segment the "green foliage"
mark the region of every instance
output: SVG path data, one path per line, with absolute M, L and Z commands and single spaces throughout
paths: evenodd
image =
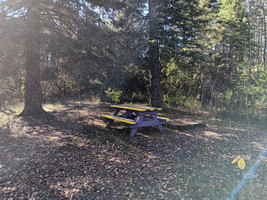
M 145 63 L 140 63 L 141 67 L 133 66 L 129 67 L 126 74 L 125 73 L 125 78 L 122 84 L 123 88 L 123 100 L 127 102 L 143 103 L 147 103 L 149 100 L 150 93 L 149 92 L 149 79 L 147 70 L 145 69 L 146 67 Z
M 98 94 L 91 93 L 90 98 L 93 102 L 100 102 L 101 100 L 100 95 Z
M 267 87 L 266 54 L 264 62 L 264 43 L 266 39 L 264 35 L 264 13 L 263 0 L 256 2 L 250 0 L 250 14 L 245 1 L 241 0 L 197 0 L 181 1 L 167 0 L 160 3 L 159 10 L 159 33 L 158 37 L 161 68 L 161 85 L 165 103 L 174 106 L 189 107 L 193 109 L 202 106 L 221 111 L 234 110 L 238 113 L 248 108 L 251 115 L 265 118 L 267 111 Z M 59 97 L 69 97 L 90 98 L 98 101 L 107 98 L 114 103 L 125 102 L 133 102 L 148 103 L 151 95 L 151 68 L 148 63 L 148 47 L 157 40 L 149 40 L 148 31 L 147 1 L 141 0 L 111 1 L 85 1 L 67 1 L 63 4 L 59 1 L 42 1 L 41 32 L 41 75 L 44 101 Z M 9 0 L 0 3 L 1 24 L 0 29 L 0 101 L 2 106 L 13 98 L 21 100 L 24 94 L 25 81 L 22 77 L 26 77 L 24 70 L 25 62 L 24 57 L 25 38 L 29 29 L 25 22 L 25 11 L 17 15 Z M 16 6 L 20 7 L 27 6 L 27 2 L 22 1 Z
M 131 101 L 134 103 L 143 103 L 148 101 L 148 96 L 140 92 L 133 92 L 132 94 Z
M 21 92 L 24 97 L 25 91 L 25 77 L 21 77 L 21 84 L 22 82 L 21 87 Z
M 197 97 L 191 96 L 187 96 L 183 95 L 178 91 L 177 91 L 174 96 L 170 96 L 170 97 L 167 95 L 164 96 L 164 100 L 168 105 L 176 107 L 176 106 L 181 107 L 183 107 L 193 109 L 200 108 L 201 106 L 201 104 L 198 98 L 198 95 Z
M 175 94 L 175 96 L 172 96 L 168 98 L 168 104 L 172 106 L 183 106 L 185 101 L 186 101 L 186 96 L 182 95 L 181 94 L 178 90 Z
M 123 92 L 121 90 L 112 88 L 107 88 L 109 89 L 105 91 L 106 96 L 114 103 L 119 103 L 121 98 L 121 96 Z
M 199 6 L 199 2 L 195 0 L 183 1 L 179 1 L 167 0 L 162 3 L 160 10 L 160 35 L 161 53 L 161 57 L 162 61 L 169 62 L 169 59 L 174 58 L 182 63 L 183 63 L 183 59 L 194 56 L 198 56 L 198 49 L 194 48 L 197 46 L 197 41 L 196 37 L 201 25 L 205 21 L 201 17 L 203 10 Z

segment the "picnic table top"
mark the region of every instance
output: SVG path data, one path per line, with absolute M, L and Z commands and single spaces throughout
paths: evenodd
M 111 105 L 110 107 L 123 109 L 137 111 L 145 112 L 146 111 L 157 111 L 162 110 L 162 108 L 158 108 L 145 106 L 141 105 L 127 104 L 123 104 L 119 105 Z

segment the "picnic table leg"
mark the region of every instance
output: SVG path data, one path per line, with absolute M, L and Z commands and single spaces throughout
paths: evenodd
M 164 131 L 164 129 L 160 123 L 158 126 L 157 124 L 158 129 L 162 132 Z M 156 120 L 154 121 L 158 120 L 157 116 L 153 114 L 152 116 L 153 120 Z
M 139 128 L 132 128 L 130 135 L 132 137 L 135 135 L 138 129 Z M 139 117 L 137 121 L 137 125 L 138 123 L 143 121 L 145 117 L 145 115 L 139 115 Z
M 115 120 L 112 120 L 110 119 L 107 124 L 106 127 L 106 128 L 110 128 L 114 121 Z M 121 109 L 116 109 L 113 114 L 113 116 L 117 116 L 120 110 Z
M 136 133 L 138 129 L 139 128 L 133 128 L 131 131 L 130 136 L 133 137 Z

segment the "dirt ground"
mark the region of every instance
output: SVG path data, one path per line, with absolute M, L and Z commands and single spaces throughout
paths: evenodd
M 207 112 L 193 112 L 171 109 L 161 112 L 165 116 L 173 119 L 186 118 L 204 121 L 207 127 L 180 131 L 165 127 L 166 132 L 159 132 L 155 127 L 141 128 L 135 137 L 129 137 L 130 130 L 124 124 L 115 123 L 112 129 L 106 129 L 101 115 L 113 113 L 108 104 L 92 102 L 68 102 L 61 104 L 49 104 L 44 107 L 51 114 L 40 119 L 32 118 L 11 117 L 16 113 L 10 111 L 0 112 L 0 199 L 89 199 L 199 199 L 208 200 L 228 198 L 248 173 L 266 149 L 267 139 L 266 131 L 251 126 L 249 130 L 245 125 L 214 118 Z M 266 199 L 267 192 L 266 165 L 267 161 L 266 156 L 258 165 L 237 194 L 233 199 Z M 246 165 L 242 170 L 237 163 L 231 163 L 238 156 L 243 159 Z

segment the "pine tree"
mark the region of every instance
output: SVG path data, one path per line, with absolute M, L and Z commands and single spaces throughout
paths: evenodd
M 98 63 L 101 66 L 105 66 L 105 63 L 110 63 L 109 57 L 113 57 L 112 47 L 102 44 L 106 48 L 101 50 L 96 48 L 101 40 L 100 37 L 97 43 L 96 39 L 89 38 L 98 35 L 105 34 L 105 38 L 110 38 L 108 31 L 105 31 L 103 27 L 97 27 L 97 22 L 99 18 L 95 10 L 97 6 L 106 10 L 115 10 L 121 8 L 123 4 L 119 1 L 79 1 L 74 0 L 68 1 L 43 1 L 31 0 L 29 1 L 3 1 L 0 5 L 0 19 L 4 19 L 9 22 L 6 23 L 14 37 L 22 47 L 25 62 L 24 64 L 26 71 L 25 94 L 25 104 L 24 109 L 21 115 L 38 115 L 44 112 L 42 105 L 41 76 L 41 62 L 49 62 L 54 64 L 61 59 L 63 61 L 70 57 L 76 65 L 86 67 L 85 62 L 89 60 L 94 64 Z M 16 27 L 8 24 L 12 19 L 22 22 L 21 31 L 17 32 Z M 1 31 L 5 32 L 4 27 L 0 27 Z M 86 57 L 86 59 L 79 59 L 80 56 Z M 92 34 L 86 35 L 86 30 Z M 95 70 L 89 72 L 94 75 Z M 92 44 L 90 41 L 94 41 L 93 46 Z M 94 30 L 99 33 L 93 33 Z M 89 73 L 87 70 L 87 77 Z

